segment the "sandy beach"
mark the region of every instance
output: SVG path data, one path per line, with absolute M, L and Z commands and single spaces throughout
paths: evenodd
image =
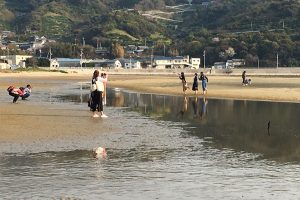
M 247 70 L 248 78 L 252 78 L 252 84 L 247 86 L 242 86 L 241 81 L 241 74 L 242 70 L 237 70 L 230 74 L 222 73 L 209 74 L 208 70 L 205 71 L 209 79 L 208 86 L 208 93 L 205 95 L 210 98 L 225 98 L 236 99 L 292 102 L 300 102 L 300 67 L 293 70 L 286 68 L 283 70 L 267 69 L 255 70 L 253 69 Z M 113 87 L 124 88 L 137 91 L 162 94 L 179 95 L 183 95 L 181 83 L 178 77 L 179 70 L 160 71 L 158 70 L 154 71 L 112 70 L 107 72 L 109 75 L 109 83 L 108 87 Z M 5 89 L 10 85 L 23 85 L 30 83 L 37 88 L 50 88 L 59 82 L 74 83 L 81 81 L 86 82 L 90 80 L 93 70 L 68 70 L 68 73 L 50 72 L 32 72 L 10 73 L 0 73 L 0 88 Z M 186 71 L 186 79 L 190 88 L 187 92 L 188 97 L 195 94 L 191 89 L 193 81 L 193 74 L 199 71 Z M 200 86 L 198 95 L 201 96 L 201 89 Z
M 38 95 L 42 92 L 47 93 L 47 91 L 58 91 L 65 85 L 75 84 L 79 82 L 89 82 L 93 70 L 80 71 L 69 71 L 69 73 L 45 72 L 0 73 L 0 93 L 1 97 L 0 108 L 0 119 L 1 123 L 0 130 L 0 142 L 26 141 L 39 140 L 61 137 L 66 137 L 70 134 L 88 134 L 97 129 L 99 123 L 107 130 L 113 131 L 119 127 L 105 127 L 110 125 L 105 123 L 100 119 L 98 124 L 93 120 L 87 107 L 85 108 L 73 106 L 68 108 L 60 104 L 52 104 L 45 102 L 32 101 L 32 99 L 39 99 Z M 207 98 L 223 98 L 253 100 L 295 102 L 300 103 L 300 76 L 285 75 L 249 74 L 253 81 L 252 85 L 246 86 L 242 86 L 239 73 L 228 75 L 220 74 L 208 75 L 209 80 Z M 109 73 L 109 87 L 115 87 L 150 93 L 173 95 L 182 95 L 182 86 L 176 72 L 158 73 L 130 73 L 111 71 Z M 12 97 L 8 96 L 6 89 L 9 85 L 23 86 L 29 83 L 33 86 L 33 92 L 28 101 L 20 101 L 16 104 L 11 103 Z M 192 86 L 193 76 L 194 72 L 186 72 L 186 78 L 191 89 Z M 187 91 L 187 95 L 192 96 L 195 94 L 190 90 Z M 200 91 L 198 96 L 202 96 Z

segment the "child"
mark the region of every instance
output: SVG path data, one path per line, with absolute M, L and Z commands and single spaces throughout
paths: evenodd
M 181 74 L 178 74 L 181 81 L 182 81 L 182 85 L 184 94 L 186 94 L 186 90 L 189 88 L 186 81 L 185 77 L 184 72 L 181 72 Z
M 32 87 L 31 86 L 29 83 L 24 89 L 23 92 L 24 93 L 22 97 L 21 95 L 22 99 L 23 100 L 24 100 L 30 96 Z

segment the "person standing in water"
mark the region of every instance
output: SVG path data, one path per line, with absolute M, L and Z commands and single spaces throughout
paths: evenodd
M 103 105 L 106 105 L 107 91 L 107 89 L 108 75 L 105 73 L 104 72 L 102 78 L 107 80 L 105 81 L 107 82 L 103 82 L 104 86 L 103 99 Z
M 186 89 L 187 91 L 188 87 L 185 77 L 184 72 L 181 72 L 179 75 L 179 79 L 182 81 L 183 93 L 186 94 Z
M 202 86 L 203 94 L 206 94 L 207 92 L 207 87 L 208 79 L 206 75 L 205 76 L 203 72 L 201 72 L 200 75 L 199 80 L 203 81 L 202 82 Z
M 94 88 L 92 92 L 91 90 L 91 94 L 92 102 L 91 109 L 93 112 L 93 117 L 95 118 L 100 117 L 105 118 L 107 117 L 103 112 L 103 95 L 102 97 L 104 90 L 104 82 L 107 82 L 107 80 L 108 79 L 99 77 L 99 71 L 97 70 L 95 70 L 93 74 L 92 83 L 92 88 Z M 97 109 L 99 113 L 100 111 L 100 116 L 96 113 L 96 111 Z
M 245 85 L 246 83 L 246 71 L 243 71 L 242 76 L 242 85 Z
M 195 93 L 195 95 L 197 95 L 198 89 L 198 75 L 196 72 L 194 75 L 194 79 L 192 89 Z

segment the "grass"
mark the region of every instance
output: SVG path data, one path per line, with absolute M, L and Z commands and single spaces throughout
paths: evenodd
M 26 68 L 19 68 L 15 70 L 12 71 L 21 72 L 57 72 L 64 73 L 68 73 L 67 71 L 61 70 L 49 70 L 37 67 L 30 67 Z
M 134 41 L 138 40 L 138 39 L 132 36 L 126 32 L 122 30 L 116 29 L 113 30 L 106 33 L 110 35 L 117 35 L 126 36 L 132 40 Z

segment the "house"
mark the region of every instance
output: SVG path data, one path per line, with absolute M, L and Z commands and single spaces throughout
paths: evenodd
M 95 65 L 95 67 L 100 67 L 104 68 L 115 69 L 122 68 L 122 65 L 120 61 L 116 59 L 112 60 L 104 59 L 99 59 L 97 60 L 93 60 L 89 63 L 94 63 Z
M 141 69 L 141 62 L 137 60 L 133 59 L 120 59 L 120 61 L 122 65 L 123 68 L 128 69 Z
M 55 70 L 59 69 L 60 64 L 59 63 L 57 59 L 55 58 L 56 59 L 51 59 L 50 62 L 50 70 Z
M 217 69 L 222 69 L 226 68 L 226 62 L 215 62 L 214 64 L 214 68 Z
M 201 59 L 199 58 L 191 58 L 190 61 L 191 65 L 192 64 L 191 68 L 194 69 L 199 69 L 201 63 Z
M 57 61 L 58 66 L 58 67 L 62 68 L 63 67 L 67 68 L 70 67 L 81 67 L 80 60 L 81 59 L 73 58 L 57 58 L 55 59 L 56 61 L 54 61 L 53 60 L 54 67 L 56 64 Z M 51 63 L 50 66 L 51 68 Z
M 246 63 L 244 59 L 233 59 L 231 60 L 227 60 L 226 64 L 226 68 L 233 68 L 238 67 L 245 66 Z
M 10 69 L 10 65 L 8 65 L 7 61 L 3 59 L 0 59 L 0 69 Z
M 233 63 L 233 67 L 239 67 L 247 65 L 246 64 L 246 63 L 245 59 L 232 59 Z
M 184 56 L 186 57 L 181 56 L 178 56 L 174 57 L 155 57 L 154 60 L 154 67 L 158 68 L 156 69 L 176 68 L 184 68 L 188 67 L 198 69 L 200 65 L 200 58 L 191 58 L 190 60 L 189 56 Z
M 25 64 L 26 59 L 34 57 L 30 55 L 8 55 L 6 56 L 1 56 L 0 58 L 6 60 L 9 65 L 14 66 L 11 68 L 17 68 L 21 67 L 25 68 L 26 67 Z
M 96 54 L 105 55 L 110 53 L 109 48 L 105 47 L 102 47 L 101 42 L 99 46 L 97 41 L 97 47 L 95 51 Z
M 245 60 L 243 59 L 231 59 L 233 60 L 228 60 L 225 62 L 216 62 L 214 63 L 214 67 L 217 69 L 225 69 L 238 67 L 245 66 Z

